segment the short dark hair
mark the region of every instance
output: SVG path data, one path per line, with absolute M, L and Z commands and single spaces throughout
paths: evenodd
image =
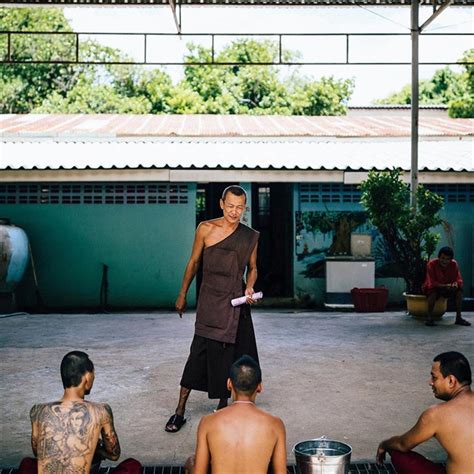
M 240 186 L 236 185 L 232 185 L 225 188 L 222 194 L 222 201 L 225 201 L 226 196 L 229 192 L 234 195 L 237 196 L 242 196 L 242 194 L 245 198 L 245 202 L 247 202 L 247 194 L 245 190 Z
M 64 388 L 77 387 L 80 383 L 83 376 L 88 372 L 94 372 L 94 366 L 88 355 L 86 353 L 79 351 L 72 351 L 65 355 L 62 360 L 60 368 L 62 382 Z
M 451 258 L 455 257 L 454 256 L 454 252 L 452 248 L 448 246 L 445 246 L 440 249 L 438 254 L 438 258 L 443 254 Z
M 254 359 L 248 355 L 244 355 L 232 364 L 230 372 L 230 378 L 234 388 L 237 392 L 249 395 L 255 392 L 255 391 L 262 380 L 262 376 L 260 367 Z
M 472 379 L 470 364 L 465 356 L 459 352 L 451 351 L 449 352 L 445 352 L 438 355 L 433 359 L 433 362 L 440 362 L 440 370 L 443 376 L 453 375 L 457 379 L 459 383 L 464 384 L 471 385 Z

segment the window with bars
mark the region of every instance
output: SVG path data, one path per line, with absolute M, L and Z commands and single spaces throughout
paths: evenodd
M 300 185 L 300 203 L 359 203 L 361 195 L 357 185 L 345 185 L 341 183 L 306 183 Z M 474 185 L 470 184 L 427 184 L 426 188 L 444 197 L 446 203 L 474 203 Z
M 474 203 L 474 185 L 470 184 L 429 184 L 424 187 L 438 194 L 443 197 L 446 203 Z
M 305 183 L 300 185 L 300 203 L 359 203 L 361 194 L 356 185 L 345 185 L 342 183 Z
M 83 183 L 79 184 L 0 184 L 0 204 L 131 204 L 188 204 L 188 186 L 184 184 L 177 184 L 119 183 L 106 183 L 94 184 Z

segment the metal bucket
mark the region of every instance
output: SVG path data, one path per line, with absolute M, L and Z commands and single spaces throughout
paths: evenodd
M 303 441 L 296 444 L 293 448 L 293 452 L 295 456 L 297 468 L 301 474 L 346 474 L 349 472 L 350 460 L 352 449 L 350 445 L 334 440 L 330 440 L 323 436 L 321 438 Z

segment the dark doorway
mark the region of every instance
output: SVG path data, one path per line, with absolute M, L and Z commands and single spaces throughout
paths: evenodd
M 292 185 L 284 183 L 253 183 L 251 194 L 252 217 L 251 217 L 252 227 L 260 232 L 258 251 L 258 270 L 259 276 L 254 289 L 263 292 L 265 297 L 292 297 L 293 278 L 292 269 L 292 241 L 293 230 L 292 219 Z M 207 183 L 197 185 L 196 225 L 203 221 L 220 217 L 222 213 L 219 203 L 223 190 L 228 186 L 236 183 Z M 198 292 L 201 282 L 201 270 L 196 276 Z
M 201 221 L 217 218 L 222 216 L 222 211 L 219 202 L 223 192 L 226 187 L 236 183 L 206 183 L 206 184 L 197 184 L 197 193 L 196 197 L 197 201 L 196 206 L 196 227 Z
M 285 183 L 252 183 L 252 227 L 260 232 L 258 252 L 258 277 L 256 289 L 263 291 L 265 297 L 292 297 L 292 283 L 293 279 L 292 268 L 292 236 L 293 232 L 292 217 L 292 185 Z

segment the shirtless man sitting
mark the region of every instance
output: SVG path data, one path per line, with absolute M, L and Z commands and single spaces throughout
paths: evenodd
M 250 473 L 255 474 L 267 474 L 269 466 L 271 461 L 274 474 L 286 474 L 286 436 L 284 424 L 280 419 L 258 408 L 255 404 L 257 393 L 262 393 L 261 371 L 258 365 L 250 356 L 244 355 L 232 365 L 229 378 L 227 382 L 228 388 L 231 392 L 233 403 L 229 406 L 202 418 L 198 428 L 196 453 L 194 457 L 187 460 L 185 473 L 206 474 L 212 469 L 212 474 Z
M 430 383 L 435 397 L 447 403 L 433 405 L 423 412 L 415 425 L 406 433 L 400 436 L 395 436 L 381 442 L 378 448 L 376 458 L 377 464 L 382 464 L 388 451 L 396 471 L 402 474 L 466 474 L 472 471 L 474 464 L 474 395 L 471 389 L 471 371 L 468 360 L 461 354 L 457 352 L 446 352 L 435 357 L 432 365 Z M 434 436 L 448 454 L 446 470 L 442 464 L 437 464 L 410 450 Z
M 34 405 L 30 412 L 32 426 L 31 445 L 36 459 L 30 458 L 23 459 L 19 468 L 19 474 L 53 473 L 62 474 L 85 474 L 99 472 L 100 463 L 102 459 L 118 460 L 121 451 L 118 438 L 114 427 L 112 411 L 109 405 L 85 401 L 84 397 L 90 393 L 94 382 L 94 365 L 85 352 L 73 351 L 64 356 L 60 368 L 64 391 L 63 397 L 55 402 Z M 141 464 L 133 459 L 127 459 L 110 472 L 117 474 L 138 474 L 142 472 Z

